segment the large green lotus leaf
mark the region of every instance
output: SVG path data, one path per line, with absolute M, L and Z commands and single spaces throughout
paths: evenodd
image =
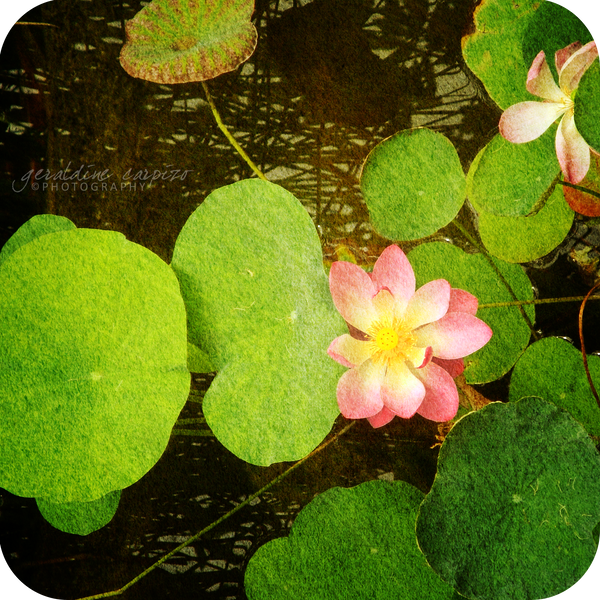
M 0 267 L 0 433 L 2 448 L 0 455 L 0 485 L 16 495 L 40 498 L 57 503 L 91 501 L 133 484 L 155 464 L 165 449 L 173 425 L 189 393 L 190 376 L 186 366 L 187 354 L 185 309 L 175 274 L 159 257 L 116 232 L 76 229 L 44 235 L 15 250 Z
M 53 215 L 46 214 L 34 216 L 30 219 L 17 230 L 5 244 L 0 251 L 0 265 L 16 250 L 29 242 L 45 234 L 75 229 L 76 227 L 70 220 L 64 217 Z
M 547 598 L 566 590 L 582 577 L 594 558 L 596 547 L 592 533 L 600 518 L 600 456 L 583 428 L 567 412 L 548 402 L 535 398 L 528 398 L 512 403 L 493 403 L 460 419 L 447 436 L 440 450 L 436 478 L 419 511 L 416 530 L 419 545 L 433 569 L 461 594 L 469 598 L 484 600 L 523 600 Z
M 442 242 L 434 242 L 420 245 L 410 252 L 408 256 L 416 275 L 418 286 L 435 279 L 445 279 L 455 288 L 463 289 L 475 295 L 481 304 L 486 303 L 509 302 L 513 299 L 493 268 L 482 254 L 468 254 L 456 246 Z M 466 380 L 470 383 L 485 383 L 498 379 L 512 367 L 529 343 L 531 332 L 521 313 L 517 307 L 483 308 L 476 315 L 488 324 L 494 332 L 491 340 L 481 349 L 464 359 Z M 520 300 L 533 300 L 533 291 L 530 281 L 521 267 L 494 260 L 495 264 Z M 524 309 L 533 324 L 535 320 L 534 306 L 528 306 Z
M 569 232 L 574 218 L 574 213 L 565 200 L 561 186 L 557 186 L 544 205 L 536 214 L 525 217 L 504 217 L 485 212 L 479 213 L 479 233 L 485 246 L 491 254 L 505 261 L 516 263 L 532 261 L 549 253 L 563 241 Z
M 469 200 L 478 211 L 503 216 L 524 216 L 532 212 L 554 181 L 560 170 L 555 149 L 555 127 L 551 127 L 545 134 L 530 143 L 522 144 L 513 144 L 498 134 L 479 153 L 471 165 L 467 178 L 467 196 Z
M 402 131 L 388 138 L 376 146 L 367 157 L 361 176 L 361 187 L 369 212 L 371 221 L 378 233 L 392 240 L 413 240 L 426 237 L 448 224 L 457 214 L 464 202 L 466 194 L 465 176 L 456 150 L 450 141 L 441 134 L 424 128 Z
M 75 502 L 58 504 L 49 502 L 42 498 L 35 499 L 41 514 L 52 526 L 64 532 L 84 536 L 102 528 L 112 519 L 118 507 L 121 494 L 121 490 L 116 490 L 94 501 L 86 502 Z
M 344 369 L 327 356 L 327 348 L 335 337 L 347 331 L 344 321 L 334 308 L 323 266 L 320 242 L 311 218 L 295 197 L 279 186 L 259 180 L 246 180 L 215 190 L 190 217 L 178 237 L 171 263 L 179 279 L 188 314 L 190 342 L 207 354 L 210 362 L 219 372 L 204 398 L 203 409 L 207 422 L 217 438 L 232 452 L 247 462 L 262 465 L 299 459 L 316 447 L 328 433 L 339 413 L 336 400 L 336 384 Z
M 204 81 L 233 70 L 251 56 L 257 44 L 257 32 L 250 20 L 254 6 L 254 0 L 153 0 L 126 23 L 127 40 L 121 51 L 120 60 L 122 67 L 132 76 L 159 83 L 183 83 L 193 81 Z
M 600 409 L 592 394 L 583 364 L 581 353 L 566 340 L 552 337 L 540 340 L 529 347 L 516 364 L 511 376 L 509 400 L 514 401 L 527 396 L 536 396 L 552 402 L 562 408 L 568 410 L 571 415 L 582 424 L 591 435 L 600 436 Z M 600 357 L 591 355 L 588 359 L 588 366 L 595 385 L 600 389 Z
M 575 98 L 575 120 L 577 129 L 589 145 L 600 152 L 600 64 L 598 60 L 597 59 L 582 77 Z
M 483 0 L 475 12 L 475 32 L 463 38 L 463 55 L 468 66 L 483 83 L 493 100 L 503 109 L 519 102 L 539 99 L 526 90 L 527 75 L 534 58 L 541 50 L 545 51 L 548 63 L 555 77 L 554 53 L 577 40 L 584 44 L 593 38 L 583 23 L 572 13 L 559 5 L 541 0 L 521 0 L 517 3 L 512 0 Z
M 300 512 L 293 525 L 289 537 L 276 539 L 259 548 L 248 564 L 245 576 L 245 589 L 250 600 L 338 600 L 357 599 L 382 600 L 402 600 L 427 598 L 427 600 L 451 600 L 454 590 L 442 582 L 427 564 L 417 545 L 415 537 L 415 522 L 418 508 L 424 497 L 423 493 L 405 482 L 370 481 L 350 489 L 332 488 L 319 495 Z

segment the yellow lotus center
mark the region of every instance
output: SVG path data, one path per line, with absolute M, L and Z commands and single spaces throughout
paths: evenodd
M 398 333 L 393 329 L 388 327 L 384 327 L 378 331 L 375 339 L 375 343 L 380 350 L 392 350 L 398 345 L 399 339 Z

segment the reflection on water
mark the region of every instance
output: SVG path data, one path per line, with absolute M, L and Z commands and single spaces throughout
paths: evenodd
M 294 193 L 313 218 L 329 259 L 340 244 L 350 247 L 361 260 L 372 261 L 388 243 L 372 231 L 358 184 L 361 164 L 373 146 L 402 128 L 427 125 L 447 135 L 455 145 L 466 169 L 477 151 L 495 134 L 500 112 L 461 60 L 460 37 L 469 30 L 474 1 L 414 0 L 258 0 L 254 17 L 260 36 L 257 52 L 240 69 L 208 83 L 224 121 L 268 178 Z M 0 95 L 8 126 L 0 141 L 4 176 L 0 196 L 0 245 L 31 215 L 45 211 L 69 217 L 77 226 L 117 230 L 169 261 L 176 237 L 187 218 L 213 189 L 252 175 L 216 127 L 200 84 L 160 85 L 130 78 L 117 61 L 123 40 L 124 23 L 141 9 L 140 2 L 53 0 L 24 18 L 57 26 L 15 27 L 3 50 L 0 63 Z M 174 436 L 159 464 L 139 482 L 124 491 L 118 513 L 108 526 L 82 539 L 59 532 L 42 520 L 33 501 L 2 493 L 0 541 L 10 566 L 31 588 L 50 596 L 71 598 L 118 588 L 152 564 L 154 560 L 224 514 L 284 470 L 285 464 L 262 469 L 241 463 L 210 436 Z M 435 472 L 435 425 L 417 417 L 405 423 L 399 419 L 382 431 L 361 424 L 276 487 L 167 562 L 124 594 L 124 598 L 243 598 L 243 569 L 253 550 L 273 537 L 286 534 L 300 508 L 328 487 L 354 485 L 374 478 L 406 480 L 426 492 Z M 527 270 L 543 296 L 581 294 L 587 291 L 581 276 L 566 259 L 567 250 L 580 263 L 583 275 L 596 272 L 598 229 L 580 225 L 570 243 L 556 252 L 554 264 L 538 263 Z M 56 172 L 70 167 L 106 174 L 77 187 L 75 181 L 50 181 L 36 189 L 20 180 L 32 169 Z M 577 306 L 539 307 L 538 326 L 574 338 Z M 188 402 L 180 418 L 199 418 L 199 403 Z M 503 382 L 486 390 L 489 397 L 502 399 Z M 209 380 L 197 379 L 196 390 L 206 390 Z M 598 324 L 591 313 L 587 325 L 591 333 Z

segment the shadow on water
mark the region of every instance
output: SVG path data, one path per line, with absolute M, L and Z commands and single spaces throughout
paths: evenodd
M 294 193 L 315 221 L 327 257 L 341 244 L 348 245 L 359 257 L 372 261 L 388 243 L 372 231 L 358 184 L 361 163 L 375 145 L 402 128 L 427 125 L 447 135 L 457 147 L 465 170 L 480 148 L 496 133 L 500 112 L 462 61 L 460 39 L 470 28 L 474 1 L 315 0 L 311 2 L 258 0 L 254 17 L 260 35 L 257 51 L 240 69 L 208 82 L 223 119 L 268 178 Z M 67 216 L 79 227 L 117 230 L 169 261 L 178 231 L 211 190 L 252 175 L 216 127 L 200 84 L 158 85 L 129 77 L 118 64 L 125 22 L 140 10 L 141 3 L 55 0 L 35 9 L 23 19 L 57 26 L 15 26 L 4 46 L 0 60 L 0 100 L 7 127 L 1 134 L 0 245 L 31 215 L 46 212 Z M 173 436 L 161 460 L 143 479 L 123 492 L 120 508 L 110 525 L 84 538 L 58 532 L 41 518 L 34 501 L 2 492 L 0 542 L 9 565 L 26 585 L 50 597 L 73 598 L 118 588 L 152 564 L 154 560 L 225 513 L 284 470 L 287 464 L 263 468 L 247 465 L 229 453 L 211 436 Z M 252 551 L 269 539 L 286 534 L 297 512 L 317 494 L 335 485 L 351 486 L 374 478 L 404 480 L 427 492 L 435 475 L 436 425 L 417 417 L 376 431 L 363 422 L 283 482 L 124 593 L 123 598 L 188 598 L 243 599 L 243 569 Z M 558 295 L 566 284 L 570 295 L 586 289 L 581 274 L 567 261 L 565 249 L 556 253 L 556 263 L 531 265 L 530 274 L 544 295 Z M 84 189 L 63 181 L 34 189 L 22 179 L 32 169 L 76 169 L 82 165 L 88 172 L 109 175 Z M 572 314 L 546 306 L 539 313 L 541 326 L 574 338 Z M 580 224 L 571 244 L 599 245 Z M 199 405 L 188 401 L 181 417 L 199 417 Z M 194 388 L 205 391 L 210 380 L 196 377 Z M 144 172 L 165 174 L 156 182 L 144 181 Z M 588 328 L 597 327 L 597 319 L 590 318 Z

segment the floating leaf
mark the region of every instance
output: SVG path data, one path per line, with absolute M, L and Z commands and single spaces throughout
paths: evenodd
M 127 40 L 121 51 L 120 60 L 122 67 L 132 76 L 158 83 L 183 83 L 193 81 L 204 81 L 233 70 L 250 57 L 254 51 L 257 41 L 257 32 L 250 20 L 254 6 L 253 0 L 153 0 L 126 23 Z
M 561 187 L 557 186 L 545 204 L 536 214 L 525 217 L 503 217 L 484 212 L 479 213 L 479 233 L 485 246 L 491 254 L 505 261 L 515 263 L 532 261 L 549 253 L 563 241 L 569 232 L 574 218 L 573 210 L 567 204 Z
M 58 503 L 92 501 L 133 484 L 157 462 L 166 447 L 172 427 L 187 398 L 191 378 L 186 367 L 186 314 L 177 279 L 171 269 L 156 255 L 115 232 L 79 229 L 43 235 L 14 251 L 0 267 L 0 434 L 3 443 L 0 455 L 0 485 L 15 494 Z
M 541 0 L 521 0 L 517 3 L 512 0 L 483 0 L 474 13 L 476 31 L 463 39 L 463 55 L 468 66 L 483 83 L 493 100 L 503 109 L 519 102 L 539 99 L 526 91 L 527 74 L 535 57 L 541 50 L 545 51 L 548 63 L 556 78 L 554 59 L 555 52 L 578 40 L 583 44 L 591 40 L 591 35 L 583 23 L 572 13 L 559 5 Z
M 577 129 L 581 134 L 589 145 L 600 152 L 600 64 L 597 58 L 593 64 L 589 67 L 582 77 L 575 98 L 575 120 Z
M 432 234 L 449 223 L 457 214 L 465 200 L 465 178 L 457 152 L 451 142 L 441 134 L 425 129 L 414 129 L 400 132 L 378 144 L 367 157 L 361 177 L 361 187 L 369 212 L 371 221 L 378 233 L 392 240 L 416 240 Z
M 511 377 L 509 400 L 515 401 L 527 396 L 536 396 L 552 402 L 558 406 L 565 409 L 586 428 L 591 435 L 600 436 L 600 409 L 591 392 L 583 364 L 581 352 L 565 340 L 551 337 L 541 340 L 531 345 L 516 364 Z M 588 363 L 595 385 L 600 389 L 600 357 L 588 355 Z
M 17 230 L 5 244 L 0 251 L 0 265 L 17 249 L 31 241 L 45 234 L 77 228 L 70 220 L 64 217 L 53 215 L 45 214 L 35 216 L 30 219 Z
M 73 534 L 86 535 L 102 528 L 112 519 L 118 507 L 121 494 L 121 490 L 116 490 L 94 501 L 86 502 L 75 502 L 59 504 L 49 502 L 42 498 L 35 499 L 43 517 L 56 528 L 64 532 Z
M 293 525 L 289 537 L 276 539 L 259 548 L 248 564 L 245 577 L 245 590 L 250 600 L 346 600 L 352 598 L 368 598 L 372 600 L 405 600 L 417 598 L 432 600 L 451 600 L 454 590 L 442 582 L 427 564 L 416 543 L 414 531 L 417 511 L 424 496 L 419 490 L 404 482 L 370 481 L 350 489 L 332 488 L 317 497 L 300 512 Z
M 217 438 L 233 453 L 247 462 L 262 465 L 299 459 L 314 449 L 326 436 L 339 413 L 336 400 L 336 384 L 344 369 L 327 356 L 327 348 L 335 337 L 346 331 L 346 326 L 333 305 L 324 269 L 320 242 L 311 219 L 295 197 L 279 186 L 259 180 L 246 180 L 215 190 L 190 217 L 177 238 L 172 264 L 179 279 L 188 314 L 190 342 L 206 353 L 210 361 L 219 372 L 204 398 L 203 409 L 207 422 Z
M 524 600 L 549 597 L 568 589 L 584 575 L 597 553 L 592 531 L 600 519 L 600 456 L 583 428 L 565 411 L 548 402 L 535 398 L 527 398 L 513 403 L 493 403 L 460 419 L 447 436 L 440 450 L 437 474 L 430 492 L 421 506 L 417 522 L 417 536 L 419 545 L 433 569 L 461 594 L 469 598 L 484 600 Z
M 196 346 L 192 344 L 188 343 L 188 369 L 193 373 L 208 373 L 216 370 L 210 361 L 207 354 Z
M 467 254 L 458 247 L 442 242 L 435 242 L 420 245 L 409 253 L 408 257 L 415 271 L 418 287 L 433 279 L 446 279 L 453 288 L 463 289 L 475 295 L 481 304 L 486 303 L 509 302 L 513 299 L 493 268 L 482 254 Z M 488 324 L 494 332 L 491 340 L 480 350 L 465 358 L 465 376 L 468 383 L 485 383 L 498 379 L 510 369 L 529 343 L 531 332 L 517 306 L 497 308 L 479 309 L 477 316 Z M 533 300 L 533 290 L 529 280 L 521 267 L 497 260 L 493 261 L 520 300 Z M 535 319 L 534 306 L 527 306 L 524 310 L 533 323 Z
M 556 127 L 551 127 L 545 134 L 530 143 L 520 144 L 513 144 L 498 134 L 481 150 L 472 164 L 467 179 L 467 197 L 479 213 L 483 211 L 496 215 L 505 216 L 524 216 L 532 212 L 560 172 L 560 167 L 556 156 L 555 143 Z

